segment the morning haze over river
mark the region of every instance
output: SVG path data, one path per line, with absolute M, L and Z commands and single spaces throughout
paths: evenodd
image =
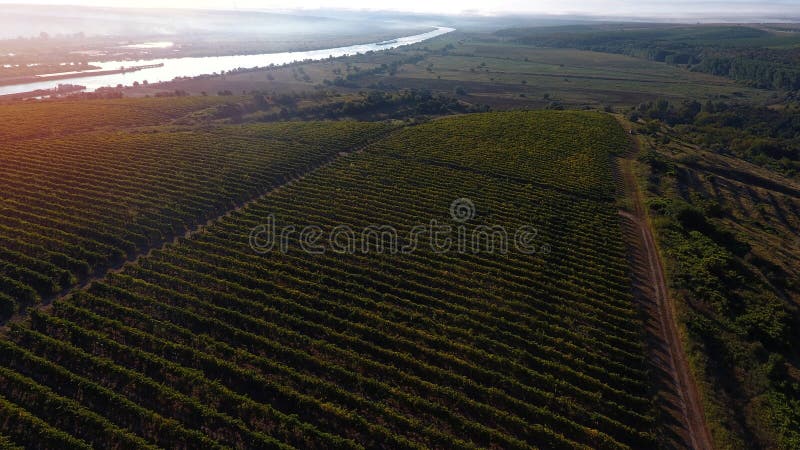
M 157 66 L 138 70 L 112 74 L 76 76 L 67 79 L 61 78 L 0 87 L 0 95 L 4 95 L 56 88 L 60 84 L 71 84 L 85 86 L 87 91 L 93 91 L 102 87 L 111 87 L 119 85 L 129 86 L 136 82 L 147 81 L 151 83 L 170 81 L 177 77 L 192 77 L 209 74 L 220 73 L 243 68 L 251 68 L 278 65 L 307 60 L 319 60 L 375 51 L 391 49 L 421 42 L 454 31 L 454 28 L 438 27 L 434 30 L 425 33 L 372 43 L 306 51 L 205 57 L 192 57 L 96 62 L 88 63 L 100 68 L 94 71 L 109 71 L 140 66 Z

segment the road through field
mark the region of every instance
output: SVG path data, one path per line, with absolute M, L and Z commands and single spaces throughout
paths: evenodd
M 618 160 L 618 167 L 629 211 L 619 211 L 625 222 L 626 239 L 630 247 L 634 279 L 634 288 L 636 296 L 647 316 L 646 322 L 649 351 L 658 393 L 659 407 L 662 413 L 663 440 L 666 448 L 691 448 L 701 450 L 713 449 L 712 439 L 705 418 L 697 386 L 692 376 L 678 330 L 675 315 L 675 307 L 668 293 L 663 267 L 644 205 L 641 192 L 638 188 L 633 168 L 633 160 L 640 151 L 638 143 L 634 137 L 632 153 Z

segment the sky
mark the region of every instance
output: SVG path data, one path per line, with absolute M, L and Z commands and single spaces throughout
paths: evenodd
M 281 11 L 296 9 L 311 10 L 325 8 L 368 10 L 392 10 L 425 13 L 468 14 L 492 15 L 521 13 L 540 14 L 575 14 L 607 17 L 612 16 L 680 18 L 735 17 L 800 17 L 800 0 L 694 0 L 494 0 L 445 0 L 441 1 L 421 0 L 388 1 L 370 0 L 300 0 L 296 1 L 278 0 L 106 0 L 0 0 L 0 3 L 31 4 L 46 4 L 160 8 L 166 4 L 175 8 L 230 9 L 261 9 Z

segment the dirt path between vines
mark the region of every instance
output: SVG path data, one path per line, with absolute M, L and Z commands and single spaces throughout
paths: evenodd
M 628 202 L 629 211 L 620 211 L 633 270 L 635 296 L 646 316 L 646 327 L 647 343 L 653 377 L 657 391 L 657 405 L 660 415 L 662 444 L 667 448 L 709 450 L 713 449 L 712 439 L 706 421 L 698 389 L 690 371 L 685 351 L 679 334 L 675 316 L 675 306 L 669 295 L 662 263 L 633 168 L 633 162 L 640 150 L 637 139 L 633 138 L 631 153 L 616 160 L 620 185 Z

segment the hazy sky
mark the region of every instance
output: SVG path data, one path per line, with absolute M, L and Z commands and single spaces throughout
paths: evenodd
M 429 0 L 378 1 L 370 0 L 310 0 L 288 1 L 266 0 L 148 0 L 46 0 L 16 1 L 0 0 L 0 3 L 61 4 L 74 4 L 100 6 L 161 7 L 167 5 L 174 7 L 226 9 L 259 9 L 282 10 L 332 8 L 410 11 L 432 13 L 465 13 L 494 14 L 511 13 L 584 14 L 604 16 L 654 16 L 667 18 L 684 17 L 785 17 L 800 15 L 800 0 L 710 0 L 534 0 L 447 0 L 443 1 Z

